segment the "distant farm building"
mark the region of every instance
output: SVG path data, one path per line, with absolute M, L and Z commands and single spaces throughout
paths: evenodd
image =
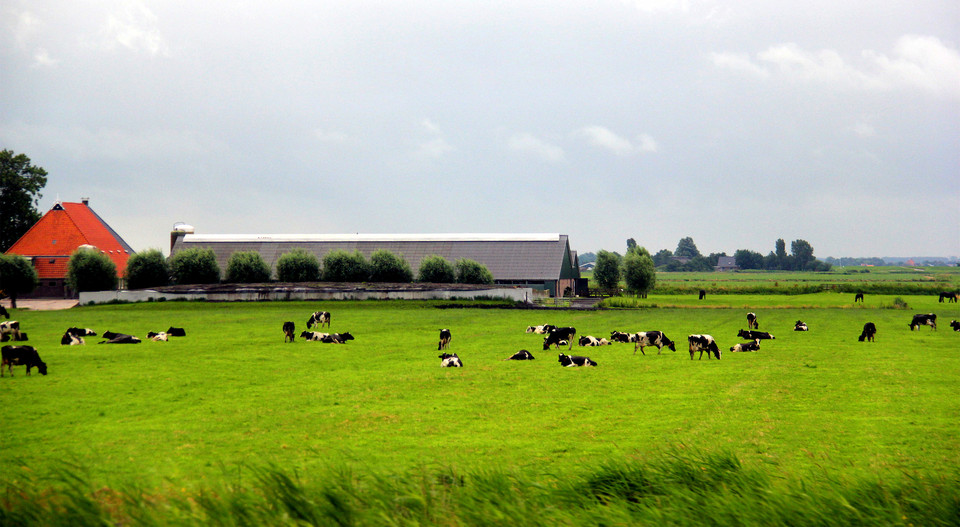
M 714 266 L 715 271 L 723 272 L 726 271 L 734 271 L 740 269 L 736 262 L 735 257 L 723 256 L 718 257 L 718 262 L 716 266 Z
M 38 288 L 29 297 L 69 297 L 76 295 L 67 289 L 65 281 L 70 257 L 80 246 L 89 246 L 107 255 L 116 266 L 118 278 L 123 278 L 129 256 L 135 252 L 90 206 L 86 198 L 81 203 L 59 202 L 49 211 L 8 250 L 6 254 L 16 254 L 26 257 L 37 271 L 40 282 Z
M 326 254 L 334 250 L 359 251 L 368 259 L 374 251 L 382 249 L 401 255 L 410 265 L 416 277 L 422 259 L 431 255 L 438 255 L 453 263 L 462 258 L 474 260 L 486 266 L 493 276 L 496 284 L 524 286 L 549 291 L 551 296 L 576 295 L 579 289 L 586 293 L 586 283 L 581 280 L 576 252 L 570 250 L 568 236 L 560 234 L 415 234 L 245 235 L 208 235 L 194 234 L 191 226 L 181 230 L 175 230 L 171 235 L 171 255 L 189 248 L 213 249 L 221 270 L 226 269 L 228 260 L 233 253 L 239 251 L 257 251 L 273 270 L 280 255 L 298 248 L 303 249 L 317 256 L 321 261 Z

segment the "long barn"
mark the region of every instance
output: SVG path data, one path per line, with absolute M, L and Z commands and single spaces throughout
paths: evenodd
M 236 251 L 257 251 L 273 271 L 277 260 L 281 255 L 298 248 L 311 252 L 321 259 L 332 250 L 359 251 L 368 259 L 374 251 L 382 249 L 402 256 L 410 265 L 416 276 L 421 260 L 430 255 L 440 255 L 452 263 L 461 258 L 472 259 L 486 266 L 493 276 L 496 283 L 502 285 L 520 285 L 548 291 L 551 296 L 578 295 L 578 283 L 585 294 L 585 283 L 581 280 L 576 252 L 570 249 L 568 236 L 561 234 L 339 234 L 317 235 L 283 234 L 264 235 L 196 234 L 188 230 L 174 230 L 171 236 L 171 255 L 189 248 L 208 248 L 214 250 L 220 269 L 226 269 L 229 257 Z

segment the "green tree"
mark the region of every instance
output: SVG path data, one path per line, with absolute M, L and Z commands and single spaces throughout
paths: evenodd
M 655 285 L 656 281 L 656 272 L 652 257 L 645 251 L 634 250 L 636 251 L 629 251 L 623 260 L 623 274 L 627 289 L 645 298 Z
M 30 159 L 24 154 L 15 155 L 13 151 L 4 149 L 0 153 L 0 254 L 7 250 L 42 217 L 36 208 L 39 200 L 42 196 L 40 192 L 47 182 L 47 173 L 43 168 L 32 165 Z
M 28 294 L 35 290 L 38 284 L 38 276 L 37 272 L 28 260 L 21 255 L 11 254 L 0 254 L 0 290 L 11 298 L 11 308 L 17 308 L 17 299 L 19 295 Z
M 125 272 L 126 287 L 130 289 L 139 289 L 170 285 L 170 270 L 166 259 L 159 249 L 149 249 L 149 250 L 133 254 L 128 260 Z
M 456 272 L 454 266 L 447 260 L 441 256 L 437 255 L 430 255 L 422 259 L 419 267 L 417 281 L 425 283 L 454 283 L 456 280 Z
M 627 247 L 627 253 L 629 254 L 631 250 L 635 249 L 638 245 L 635 239 L 631 237 L 631 238 L 627 239 L 626 243 Z
M 301 248 L 297 248 L 289 252 L 283 254 L 278 258 L 276 266 L 277 278 L 279 282 L 314 282 L 319 281 L 321 276 L 320 267 L 320 262 L 316 255 Z
M 413 273 L 409 264 L 401 255 L 397 255 L 388 250 L 382 249 L 372 252 L 370 259 L 370 282 L 408 283 L 413 281 Z
M 226 282 L 231 283 L 264 283 L 270 280 L 271 272 L 270 268 L 263 259 L 261 255 L 258 251 L 238 251 L 231 254 L 227 263 Z
M 494 278 L 492 274 L 485 266 L 478 262 L 470 259 L 462 258 L 457 260 L 455 265 L 456 279 L 456 283 L 473 284 L 494 284 Z
M 620 264 L 621 258 L 618 254 L 604 250 L 600 250 L 597 254 L 593 277 L 601 289 L 612 289 L 617 288 L 620 280 Z
M 672 262 L 673 253 L 667 249 L 662 249 L 653 256 L 653 260 L 656 267 L 661 267 L 666 266 Z
M 68 263 L 68 270 L 66 278 L 67 285 L 76 292 L 116 290 L 118 283 L 116 265 L 107 255 L 97 249 L 79 248 L 71 256 Z
M 674 251 L 674 257 L 692 259 L 701 256 L 701 255 L 694 241 L 691 237 L 684 237 L 679 242 L 676 251 Z
M 764 257 L 760 253 L 744 249 L 740 249 L 733 254 L 737 265 L 742 269 L 764 269 Z
M 366 281 L 369 277 L 369 266 L 363 254 L 357 249 L 352 253 L 340 249 L 331 251 L 324 256 L 323 261 L 323 281 L 330 282 L 361 282 Z
M 791 254 L 793 261 L 793 270 L 805 270 L 816 260 L 813 254 L 814 251 L 812 246 L 807 241 L 800 239 L 791 242 Z
M 785 247 L 786 247 L 785 241 L 781 238 L 778 238 L 775 243 L 775 247 L 776 269 L 785 270 L 790 268 Z
M 177 284 L 214 284 L 220 282 L 220 269 L 213 249 L 191 248 L 176 253 L 170 259 L 169 263 L 173 282 Z

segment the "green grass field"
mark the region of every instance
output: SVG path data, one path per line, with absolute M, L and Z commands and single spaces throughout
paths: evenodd
M 854 516 L 867 523 L 913 523 L 904 507 L 922 493 L 937 513 L 958 522 L 960 447 L 960 336 L 947 325 L 960 316 L 958 304 L 940 304 L 931 295 L 902 297 L 910 309 L 892 309 L 894 296 L 870 295 L 861 307 L 843 293 L 811 295 L 715 295 L 705 301 L 653 295 L 644 301 L 657 308 L 580 311 L 499 309 L 441 309 L 433 302 L 232 303 L 170 302 L 82 307 L 66 311 L 13 313 L 48 366 L 50 375 L 26 377 L 22 366 L 0 381 L 0 473 L 6 489 L 0 508 L 2 525 L 81 518 L 90 507 L 108 518 L 132 519 L 145 509 L 143 523 L 243 521 L 250 492 L 273 500 L 260 520 L 270 523 L 378 523 L 451 524 L 497 523 L 496 515 L 520 514 L 530 524 L 634 523 L 680 502 L 690 518 L 665 523 L 694 524 L 701 510 L 688 505 L 699 478 L 721 466 L 708 484 L 738 496 L 748 492 L 727 479 L 731 473 L 761 490 L 751 510 L 799 510 L 811 506 L 842 509 L 866 485 L 882 497 L 879 516 Z M 626 344 L 573 350 L 599 361 L 598 368 L 560 368 L 555 350 L 541 351 L 541 337 L 523 332 L 528 324 L 574 325 L 580 334 L 609 337 L 610 331 L 662 330 L 677 342 L 677 352 L 637 354 Z M 133 345 L 111 345 L 59 346 L 59 336 L 70 325 L 144 335 L 171 325 L 186 327 L 188 337 Z M 281 322 L 296 321 L 298 335 L 310 313 L 321 308 L 333 312 L 333 331 L 350 331 L 357 339 L 345 345 L 282 341 Z M 690 470 L 672 501 L 639 508 L 632 478 L 673 480 Z M 758 313 L 761 329 L 776 335 L 756 353 L 728 354 L 748 310 Z M 711 333 L 725 352 L 722 360 L 690 360 L 685 341 L 689 333 Z M 586 508 L 573 496 L 613 473 L 630 484 Z M 334 485 L 353 514 L 299 518 L 290 510 L 324 511 L 334 502 L 315 499 Z M 463 369 L 439 369 L 437 335 L 440 327 L 453 330 L 451 349 L 464 360 Z M 907 328 L 913 313 L 938 313 L 939 330 Z M 879 327 L 875 343 L 856 341 L 864 321 Z M 520 349 L 531 350 L 538 359 L 527 363 L 501 360 Z M 780 520 L 763 514 L 746 523 L 777 524 Z M 791 331 L 798 318 L 811 326 L 806 334 Z M 410 510 L 397 502 L 408 498 L 421 503 Z M 314 504 L 298 506 L 290 493 Z M 29 516 L 34 505 L 50 514 Z M 506 504 L 491 505 L 493 495 Z

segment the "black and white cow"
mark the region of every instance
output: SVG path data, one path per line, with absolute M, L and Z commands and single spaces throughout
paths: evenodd
M 808 331 L 808 326 L 803 322 L 799 320 L 795 323 L 794 331 Z
M 936 314 L 915 314 L 910 324 L 911 331 L 916 329 L 917 331 L 921 325 L 926 325 L 931 326 L 933 330 L 937 330 L 936 321 Z
M 565 340 L 568 345 L 568 349 L 572 349 L 573 340 L 576 335 L 576 329 L 573 327 L 558 327 L 551 330 L 544 339 L 543 344 L 543 351 L 549 350 L 550 346 L 555 345 L 558 349 L 561 345 L 561 342 Z
M 755 313 L 750 312 L 746 314 L 746 318 L 748 323 L 748 329 L 759 329 L 757 317 Z
M 310 331 L 303 331 L 299 336 L 303 338 L 308 341 L 314 341 L 321 342 L 324 338 L 329 337 L 329 333 L 325 333 Z
M 61 345 L 81 345 L 85 344 L 84 339 L 81 337 L 72 335 L 68 332 L 65 332 L 61 339 Z
M 866 341 L 873 342 L 877 329 L 874 323 L 868 322 L 864 324 L 862 332 L 858 339 L 858 341 L 862 342 Z
M 630 338 L 630 334 L 624 332 L 616 331 L 611 331 L 610 341 L 614 342 L 627 343 L 631 342 Z
M 862 292 L 857 292 L 855 296 L 855 297 L 854 303 L 861 302 L 861 304 L 864 300 L 864 293 Z
M 450 329 L 441 329 L 439 335 L 438 350 L 443 350 L 448 348 L 451 340 L 452 340 L 452 335 Z
M 142 342 L 138 337 L 126 334 L 110 332 L 108 331 L 103 333 L 103 338 L 109 339 L 98 344 L 134 344 Z
M 730 348 L 730 352 L 751 352 L 760 350 L 760 343 L 759 338 L 751 342 L 741 343 L 736 344 Z
M 308 320 L 307 324 L 307 328 L 310 329 L 315 325 L 319 325 L 320 328 L 324 327 L 325 324 L 329 329 L 331 321 L 331 313 L 324 311 L 317 311 L 319 312 L 314 312 Z
M 535 357 L 527 350 L 524 349 L 517 352 L 504 360 L 535 360 Z
M 443 353 L 437 357 L 441 359 L 441 363 L 440 367 L 463 367 L 462 361 L 457 354 L 453 354 Z
M 168 336 L 177 337 L 182 337 L 186 336 L 184 328 L 179 328 L 170 326 L 166 332 Z
M 558 361 L 562 367 L 593 367 L 599 365 L 588 357 L 580 356 L 574 356 L 562 354 L 559 354 Z
M 754 331 L 750 330 L 740 330 L 737 336 L 747 340 L 766 339 L 776 339 L 773 335 L 767 332 Z
M 658 355 L 661 354 L 663 347 L 667 347 L 673 351 L 676 351 L 675 343 L 665 336 L 664 332 L 658 331 L 636 332 L 630 336 L 630 341 L 635 343 L 634 356 L 638 348 L 644 356 L 645 354 L 643 348 L 650 346 L 658 346 Z
M 284 334 L 284 342 L 294 342 L 295 338 L 295 326 L 294 322 L 290 321 L 285 321 L 282 326 L 282 330 Z
M 545 325 L 533 326 L 529 326 L 526 330 L 527 333 L 543 334 L 547 334 L 553 329 L 558 327 L 554 325 L 546 324 Z
M 8 319 L 11 317 L 10 316 L 7 310 L 2 306 L 0 306 L 0 316 L 5 317 L 3 318 Z
M 592 336 L 586 335 L 580 337 L 578 342 L 580 347 L 591 346 L 598 346 L 609 345 L 611 344 L 607 339 L 594 337 Z
M 27 341 L 26 334 L 21 332 L 19 321 L 13 320 L 0 322 L 0 342 L 6 342 L 11 340 L 16 341 Z
M 26 375 L 30 375 L 31 368 L 36 367 L 39 372 L 43 375 L 47 375 L 47 364 L 41 360 L 35 348 L 31 346 L 8 346 L 0 348 L 0 357 L 2 357 L 2 362 L 0 362 L 0 377 L 3 377 L 3 367 L 6 366 L 9 373 L 13 377 L 12 366 L 26 365 Z
M 960 323 L 956 320 L 952 320 L 950 323 L 950 327 L 955 331 L 960 332 Z
M 168 342 L 168 334 L 165 332 L 148 332 L 147 339 L 156 342 Z
M 324 343 L 328 343 L 345 344 L 349 340 L 355 340 L 353 336 L 348 332 L 344 332 L 342 333 L 336 333 L 326 334 L 326 336 L 322 337 L 320 341 Z
M 87 328 L 83 328 L 71 327 L 66 330 L 66 333 L 78 337 L 97 336 L 97 334 L 94 330 Z
M 702 359 L 703 352 L 706 351 L 708 355 L 708 359 L 710 359 L 712 353 L 719 361 L 721 358 L 721 351 L 712 336 L 707 334 L 694 334 L 688 336 L 689 351 L 691 360 L 693 359 L 695 352 L 699 351 L 700 355 L 698 361 Z
M 941 292 L 939 296 L 939 302 L 942 303 L 946 298 L 948 301 L 948 303 L 954 303 L 958 302 L 958 298 L 960 298 L 960 293 L 954 292 Z

